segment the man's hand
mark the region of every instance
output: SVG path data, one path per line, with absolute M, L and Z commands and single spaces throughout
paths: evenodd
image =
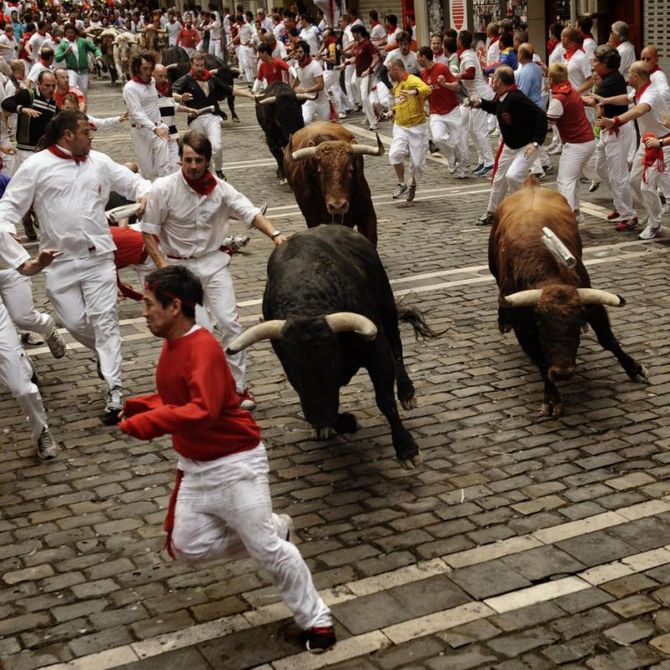
M 611 129 L 614 125 L 614 120 L 605 117 L 601 117 L 601 118 L 597 120 L 597 122 L 601 129 Z
M 119 122 L 123 122 L 128 120 L 129 118 L 129 111 L 127 110 L 124 114 L 119 117 Z
M 661 147 L 661 141 L 658 139 L 654 137 L 650 137 L 642 141 L 644 142 L 646 148 L 653 149 L 657 149 Z
M 481 105 L 481 98 L 474 96 L 467 98 L 469 106 L 475 108 L 479 108 Z
M 150 198 L 150 194 L 147 192 L 138 199 L 137 202 L 140 206 L 137 212 L 137 216 L 140 217 L 144 214 L 145 210 Z
M 160 127 L 156 127 L 154 130 L 154 134 L 155 134 L 161 139 L 167 141 L 169 141 L 170 137 L 168 130 L 165 128 Z
M 186 92 L 181 95 L 181 102 L 187 102 L 192 100 L 193 99 L 193 95 L 189 93 Z
M 14 148 L 10 145 L 3 145 L 1 146 L 0 147 L 0 152 L 6 154 L 10 155 L 14 155 L 16 152 Z
M 279 235 L 272 239 L 272 240 L 275 246 L 279 246 L 287 241 L 289 239 L 285 236 L 283 235 Z
M 41 116 L 41 112 L 37 110 L 27 107 L 22 107 L 21 112 L 23 114 L 24 114 L 29 117 L 33 118 L 37 118 Z
M 18 268 L 19 273 L 25 276 L 31 276 L 36 274 L 51 263 L 57 257 L 62 255 L 62 252 L 52 249 L 46 249 L 41 251 L 37 257 L 27 261 Z
M 537 149 L 533 144 L 528 144 L 525 149 L 524 154 L 525 158 L 528 159 L 533 155 Z

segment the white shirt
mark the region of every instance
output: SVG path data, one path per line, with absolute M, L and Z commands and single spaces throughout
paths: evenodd
M 460 64 L 460 73 L 462 74 L 471 68 L 475 67 L 475 79 L 462 79 L 462 81 L 469 95 L 489 100 L 493 98 L 493 92 L 484 79 L 483 74 L 479 60 L 473 49 L 471 48 L 463 51 L 461 55 Z
M 657 137 L 662 137 L 668 134 L 668 130 L 663 123 L 662 116 L 670 112 L 670 101 L 668 93 L 651 84 L 635 102 L 634 99 L 635 93 L 634 91 L 629 94 L 629 98 L 633 104 L 646 104 L 650 106 L 650 111 L 637 118 L 640 136 L 642 136 L 649 132 L 653 133 Z
M 421 69 L 418 63 L 416 53 L 410 50 L 407 55 L 403 55 L 399 48 L 389 52 L 384 61 L 384 64 L 387 68 L 393 60 L 398 59 L 402 60 L 405 66 L 406 71 L 412 74 L 418 75 L 420 73 Z
M 401 31 L 401 28 L 397 27 L 394 31 L 394 32 L 388 34 L 387 39 L 387 47 L 394 46 L 397 44 L 397 38 Z
M 283 42 L 279 41 L 276 41 L 276 45 L 271 54 L 273 58 L 278 58 L 285 61 L 288 55 L 287 50 Z M 259 62 L 260 65 L 260 59 Z
M 370 31 L 370 39 L 373 43 L 377 44 L 385 40 L 386 36 L 386 31 L 384 27 L 381 23 L 377 23 Z
M 666 74 L 660 69 L 650 74 L 650 78 L 652 82 L 655 86 L 661 90 L 667 91 L 669 88 L 669 86 Z
M 628 83 L 629 68 L 636 60 L 634 46 L 629 41 L 625 41 L 617 46 L 617 50 L 621 57 L 621 62 L 619 70 Z
M 573 54 L 569 61 L 564 58 L 568 72 L 568 80 L 574 89 L 578 89 L 584 84 L 585 80 L 591 76 L 591 64 L 590 60 L 582 50 L 578 49 Z
M 499 39 L 489 45 L 487 49 L 487 57 L 486 62 L 487 66 L 493 65 L 499 61 L 500 54 L 500 50 Z
M 57 157 L 47 150 L 33 154 L 23 162 L 13 176 L 0 203 L 0 220 L 5 231 L 7 225 L 15 226 L 32 206 L 39 219 L 41 228 L 40 249 L 51 248 L 64 252 L 54 263 L 113 252 L 115 248 L 105 214 L 105 206 L 112 190 L 131 200 L 137 200 L 151 189 L 151 183 L 113 160 L 102 152 L 91 151 L 86 160 L 81 162 Z
M 239 32 L 240 44 L 244 46 L 251 46 L 253 38 L 254 32 L 253 27 L 249 24 L 246 23 L 239 27 Z
M 10 61 L 17 58 L 17 43 L 15 39 L 10 39 L 4 32 L 0 34 L 0 52 L 7 61 Z
M 0 265 L 8 268 L 17 269 L 27 261 L 30 260 L 30 256 L 23 247 L 8 233 L 13 231 L 0 232 Z
M 299 39 L 308 43 L 310 47 L 310 55 L 314 56 L 318 53 L 320 46 L 320 34 L 317 26 L 312 25 L 307 28 L 303 28 L 299 34 Z
M 33 64 L 28 74 L 25 78 L 26 83 L 29 82 L 36 84 L 40 73 L 45 70 L 53 69 L 46 66 L 39 60 Z
M 222 29 L 221 22 L 217 19 L 209 24 L 210 40 L 219 41 L 221 40 L 221 27 Z
M 52 39 L 49 33 L 45 33 L 45 35 L 41 35 L 36 31 L 30 38 L 27 43 L 30 47 L 33 62 L 37 62 L 39 59 L 39 51 L 42 46 L 46 44 L 53 47 Z
M 582 47 L 588 59 L 592 59 L 594 53 L 597 46 L 596 41 L 592 38 L 588 37 L 583 40 Z
M 554 48 L 549 56 L 548 61 L 548 65 L 556 63 L 564 63 L 565 48 L 559 42 Z
M 286 33 L 286 27 L 281 21 L 275 25 L 272 29 L 275 39 L 279 42 L 281 37 Z
M 217 179 L 218 185 L 208 196 L 201 196 L 188 186 L 180 170 L 172 174 L 156 179 L 152 185 L 149 202 L 140 226 L 142 232 L 159 236 L 161 249 L 168 255 L 183 258 L 199 257 L 218 251 L 228 233 L 230 216 L 235 216 L 242 224 L 250 225 L 260 211 L 247 198 L 228 183 Z
M 165 26 L 168 36 L 168 46 L 176 46 L 177 37 L 182 27 L 179 21 L 171 22 L 168 21 Z
M 312 88 L 316 83 L 316 77 L 323 77 L 323 70 L 320 64 L 317 61 L 313 60 L 305 67 L 297 67 L 297 77 L 299 80 L 299 84 L 302 88 L 307 89 Z M 313 101 L 317 103 L 324 101 L 325 90 L 323 89 L 318 92 L 317 98 Z
M 153 130 L 159 124 L 161 120 L 158 102 L 159 95 L 155 85 L 155 81 L 152 79 L 150 84 L 143 84 L 131 80 L 126 83 L 123 90 L 123 97 L 129 112 L 129 117 L 132 124 Z

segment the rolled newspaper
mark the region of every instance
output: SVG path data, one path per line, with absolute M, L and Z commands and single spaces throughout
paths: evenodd
M 542 241 L 546 247 L 559 262 L 570 268 L 574 268 L 576 264 L 576 259 L 564 244 L 552 230 L 547 227 L 543 227 L 543 234 Z
M 140 203 L 132 203 L 127 205 L 123 205 L 112 209 L 105 212 L 107 218 L 116 224 L 121 220 L 129 218 L 136 215 L 141 207 Z

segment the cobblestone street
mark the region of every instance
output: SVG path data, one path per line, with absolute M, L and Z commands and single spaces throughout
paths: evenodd
M 413 204 L 391 200 L 395 178 L 387 156 L 364 158 L 379 221 L 379 252 L 398 298 L 423 311 L 440 338 L 415 342 L 408 326 L 402 329 L 407 369 L 416 387 L 419 407 L 400 414 L 422 449 L 424 465 L 405 472 L 395 460 L 388 425 L 376 406 L 368 375 L 360 373 L 342 393 L 342 407 L 358 416 L 360 432 L 318 443 L 302 417 L 298 400 L 268 342 L 250 348 L 249 380 L 271 465 L 271 487 L 276 511 L 290 514 L 296 522 L 298 545 L 334 615 L 338 638 L 336 649 L 319 656 L 307 655 L 293 638 L 288 613 L 266 575 L 249 559 L 194 568 L 166 556 L 162 525 L 177 462 L 168 438 L 146 444 L 102 424 L 104 393 L 92 354 L 71 342 L 67 357 L 54 361 L 45 345 L 30 348 L 53 431 L 64 448 L 57 460 L 40 464 L 16 403 L 5 388 L 0 396 L 0 666 L 5 670 L 107 670 L 222 669 L 306 670 L 314 668 L 463 670 L 467 668 L 625 670 L 632 667 L 670 670 L 670 323 L 668 230 L 652 241 L 640 242 L 635 232 L 617 233 L 606 219 L 611 204 L 604 186 L 591 196 L 582 184 L 584 257 L 594 286 L 624 295 L 627 305 L 609 310 L 614 332 L 626 351 L 648 369 L 649 385 L 632 383 L 611 354 L 602 350 L 591 331 L 583 335 L 575 378 L 561 385 L 565 415 L 559 419 L 541 417 L 542 386 L 539 374 L 522 353 L 513 334 L 500 335 L 497 325 L 497 289 L 486 264 L 489 229 L 473 225 L 486 208 L 490 182 L 474 176 L 462 182 L 449 175 L 444 159 L 433 156 Z M 268 217 L 286 234 L 306 227 L 289 188 L 275 182 L 273 160 L 262 138 L 250 102 L 237 100 L 241 125 L 224 124 L 224 170 L 229 181 L 257 204 L 269 202 Z M 140 303 L 121 302 L 125 388 L 128 396 L 154 391 L 154 367 L 161 344 L 146 328 Z M 271 242 L 257 233 L 231 264 L 243 324 L 257 323 Z M 120 130 L 97 133 L 93 146 L 120 161 L 134 160 L 127 123 Z M 123 111 L 121 92 L 105 82 L 93 82 L 90 112 L 102 116 Z M 344 122 L 366 143 L 375 141 L 359 114 Z M 39 275 L 33 281 L 37 306 L 50 310 Z M 379 132 L 388 149 L 392 127 L 383 122 Z

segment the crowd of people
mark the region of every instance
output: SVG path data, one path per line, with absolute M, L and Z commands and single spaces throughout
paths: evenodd
M 496 207 L 532 173 L 541 181 L 552 168 L 550 155 L 560 154 L 556 185 L 581 223 L 580 183 L 589 183 L 590 193 L 606 183 L 614 201 L 609 218 L 620 232 L 633 231 L 647 220 L 638 237 L 647 240 L 658 235 L 670 184 L 664 165 L 670 158 L 670 90 L 654 45 L 645 46 L 638 60 L 625 23 L 613 23 L 608 44 L 596 45 L 590 17 L 580 17 L 574 25 L 551 25 L 545 63 L 523 30 L 513 31 L 511 21 L 488 25 L 486 43 L 466 30 L 431 36 L 430 46 L 417 47 L 413 23 L 400 27 L 397 17 L 369 12 L 367 27 L 357 15 L 344 13 L 335 25 L 292 8 L 252 13 L 239 4 L 235 10 L 150 11 L 126 5 L 88 5 L 70 10 L 26 6 L 12 11 L 0 27 L 0 260 L 7 269 L 0 270 L 0 381 L 9 387 L 28 420 L 39 458 L 49 460 L 58 454 L 33 369 L 21 342 L 37 332 L 57 359 L 66 355 L 67 347 L 51 316 L 34 308 L 29 276 L 44 270 L 47 297 L 67 333 L 94 354 L 99 378 L 105 382 L 105 421 L 142 440 L 170 433 L 179 456 L 179 476 L 170 508 L 168 550 L 194 561 L 236 555 L 243 549 L 266 567 L 306 635 L 308 649 L 319 652 L 335 644 L 330 613 L 316 592 L 304 561 L 289 541 L 291 519 L 271 513 L 265 451 L 251 413 L 257 404 L 247 385 L 245 352 L 227 356 L 206 328 L 216 323 L 224 348 L 241 332 L 229 264 L 234 251 L 249 240 L 229 235 L 231 218 L 262 232 L 276 246 L 287 240 L 260 208 L 224 180 L 224 141 L 220 103 L 238 96 L 254 99 L 274 84 L 282 81 L 307 98 L 302 107 L 303 122 L 338 121 L 361 112 L 370 131 L 392 120 L 389 160 L 398 179 L 392 198 L 413 201 L 430 151 L 441 153 L 455 179 L 488 178 L 492 183 L 488 206 L 478 225 L 493 224 Z M 109 28 L 135 33 L 151 31 L 165 40 L 163 46 L 185 50 L 189 70 L 175 81 L 155 50 L 134 54 L 123 90 L 126 114 L 105 118 L 87 114 L 89 78 L 107 68 L 94 36 Z M 125 402 L 117 298 L 129 288 L 119 280 L 118 269 L 134 265 L 145 282 L 145 313 L 151 333 L 166 340 L 157 369 L 157 394 Z M 91 134 L 128 121 L 137 163 L 121 165 L 91 147 Z M 205 65 L 205 53 L 240 67 L 239 85 L 214 75 Z M 33 259 L 17 241 L 20 226 L 29 240 L 39 240 L 39 253 Z M 120 203 L 134 203 L 119 226 L 107 210 Z M 190 130 L 179 138 L 176 114 L 186 113 Z M 131 213 L 142 220 L 133 226 L 125 220 Z M 231 491 L 220 498 L 211 492 Z

